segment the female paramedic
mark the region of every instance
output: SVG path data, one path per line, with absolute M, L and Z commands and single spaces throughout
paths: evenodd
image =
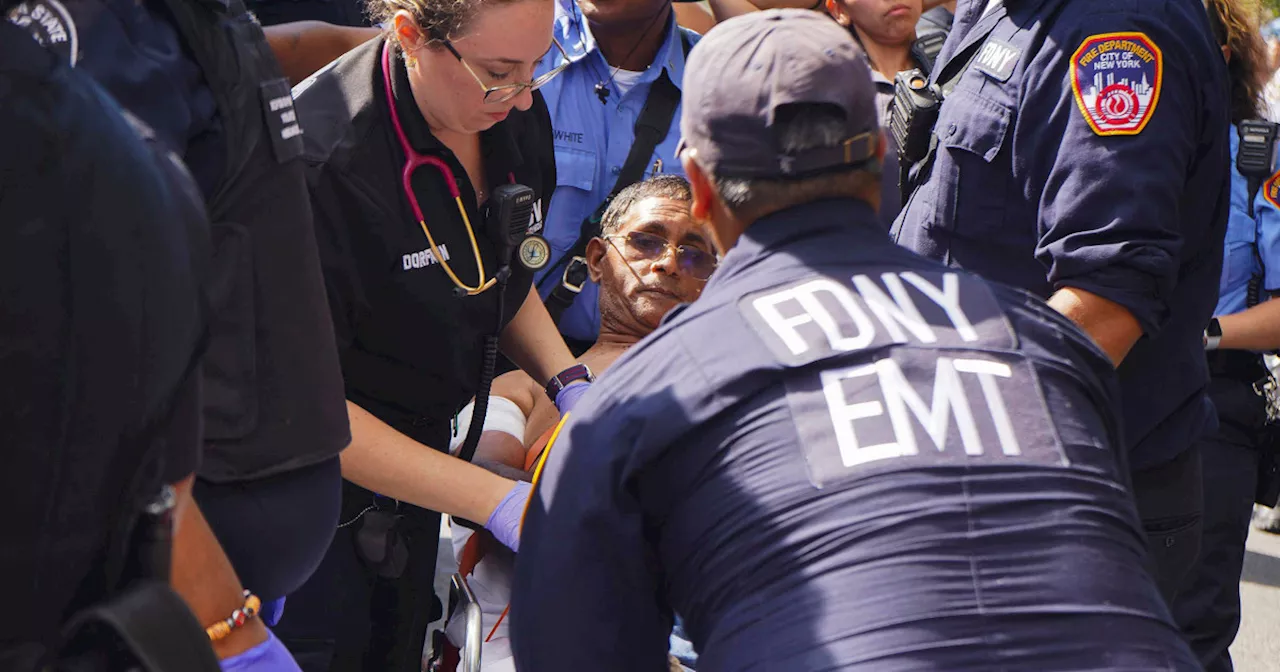
M 559 73 L 555 70 L 531 80 L 540 59 L 560 46 L 552 41 L 552 0 L 373 0 L 372 18 L 388 27 L 388 35 L 357 47 L 295 89 L 322 263 L 337 338 L 353 440 L 342 456 L 345 501 L 338 533 L 319 569 L 301 590 L 291 595 L 278 631 L 305 670 L 342 669 L 419 670 L 426 625 L 441 611 L 432 590 L 441 511 L 483 522 L 510 545 L 528 489 L 446 455 L 454 414 L 474 395 L 482 400 L 498 349 L 546 388 L 562 411 L 586 389 L 591 373 L 574 361 L 531 286 L 532 272 L 547 262 L 548 247 L 538 234 L 555 181 L 551 126 L 546 107 L 534 90 Z
M 1244 0 L 1209 0 L 1210 23 L 1226 57 L 1231 78 L 1231 101 L 1233 174 L 1219 300 L 1204 337 L 1210 373 L 1209 393 L 1220 417 L 1217 430 L 1202 437 L 1204 506 L 1203 537 L 1194 571 L 1173 605 L 1174 615 L 1198 658 L 1209 672 L 1232 670 L 1229 648 L 1240 624 L 1240 580 L 1253 504 L 1267 478 L 1259 479 L 1267 444 L 1268 396 L 1274 392 L 1260 351 L 1280 347 L 1280 301 L 1264 300 L 1280 286 L 1280 180 L 1274 166 L 1275 125 L 1259 120 L 1261 91 L 1269 72 L 1252 5 Z

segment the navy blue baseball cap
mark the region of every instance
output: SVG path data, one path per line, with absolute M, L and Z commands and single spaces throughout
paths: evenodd
M 785 9 L 749 13 L 718 24 L 692 49 L 683 77 L 682 148 L 694 148 L 698 162 L 718 177 L 753 178 L 788 178 L 861 163 L 876 157 L 880 134 L 874 86 L 861 48 L 847 31 L 824 15 L 809 10 Z M 843 111 L 848 132 L 843 141 L 830 147 L 815 148 L 789 154 L 781 151 L 773 125 L 778 109 L 786 105 L 804 104 L 829 104 Z

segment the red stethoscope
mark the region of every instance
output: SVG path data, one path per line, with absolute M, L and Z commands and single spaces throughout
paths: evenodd
M 441 265 L 452 282 L 469 296 L 477 295 L 496 285 L 496 278 L 485 279 L 485 270 L 474 232 L 457 186 L 453 172 L 443 160 L 435 156 L 422 155 L 412 149 L 400 123 L 392 90 L 390 61 L 392 52 L 388 43 L 384 43 L 382 54 L 382 68 L 384 76 L 384 87 L 392 125 L 406 158 L 402 179 L 403 189 L 420 226 L 426 237 L 435 260 Z M 462 282 L 441 253 L 427 225 L 418 201 L 413 191 L 410 178 L 415 170 L 425 165 L 434 166 L 445 179 L 445 183 L 457 206 L 470 241 L 478 271 L 479 281 L 476 286 L 470 286 Z M 509 177 L 514 184 L 514 175 Z

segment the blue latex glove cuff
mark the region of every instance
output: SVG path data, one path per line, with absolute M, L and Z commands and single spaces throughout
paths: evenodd
M 300 668 L 283 644 L 268 629 L 268 640 L 242 653 L 220 661 L 221 669 L 225 672 L 301 672 Z
M 494 510 L 485 524 L 485 528 L 491 532 L 497 540 L 513 550 L 518 551 L 521 524 L 523 515 L 532 487 L 528 482 L 520 481 L 508 493 Z
M 279 622 L 283 615 L 286 598 L 282 597 L 270 601 L 262 603 L 259 616 L 268 627 L 273 627 Z
M 568 414 L 577 404 L 590 388 L 591 384 L 584 381 L 575 381 L 561 390 L 557 395 L 555 400 L 555 404 L 562 415 Z

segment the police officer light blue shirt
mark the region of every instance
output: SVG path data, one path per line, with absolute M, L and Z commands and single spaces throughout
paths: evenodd
M 1219 316 L 1240 312 L 1247 308 L 1248 287 L 1251 279 L 1258 274 L 1262 277 L 1262 289 L 1270 292 L 1280 289 L 1280 191 L 1280 173 L 1276 173 L 1263 183 L 1254 198 L 1254 216 L 1249 216 L 1247 204 L 1250 197 L 1248 181 L 1238 170 L 1232 160 L 1231 203 L 1224 247 L 1224 259 L 1218 301 L 1214 314 Z M 1234 126 L 1230 136 L 1232 157 L 1237 155 L 1240 141 Z
M 565 265 L 558 263 L 577 241 L 583 220 L 591 215 L 612 190 L 631 148 L 635 123 L 654 82 L 664 70 L 678 88 L 683 78 L 685 54 L 682 38 L 691 47 L 698 39 L 697 34 L 676 26 L 673 12 L 666 28 L 666 36 L 655 57 L 653 65 L 641 74 L 634 84 L 619 97 L 613 69 L 600 52 L 583 15 L 573 0 L 557 0 L 554 35 L 569 55 L 570 64 L 562 74 L 540 89 L 548 107 L 553 124 L 558 185 L 549 212 L 545 213 L 544 235 L 552 247 L 552 261 L 535 279 L 543 299 L 559 284 Z M 589 280 L 573 303 L 563 314 L 559 330 L 569 338 L 594 342 L 599 330 L 598 286 Z M 684 174 L 675 154 L 679 133 L 674 122 L 664 140 L 659 144 L 644 173 L 645 179 L 657 173 Z M 563 57 L 558 54 L 540 64 L 539 74 L 559 65 Z M 602 81 L 611 93 L 602 105 L 595 89 Z

